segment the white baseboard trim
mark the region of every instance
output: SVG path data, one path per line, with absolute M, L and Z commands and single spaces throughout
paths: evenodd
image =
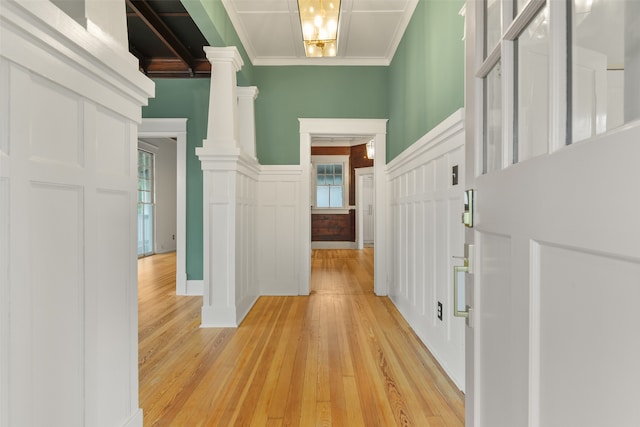
M 178 295 L 195 296 L 203 296 L 204 292 L 204 284 L 203 280 L 186 280 L 186 287 L 183 292 L 177 292 Z
M 201 328 L 213 328 L 226 327 L 235 328 L 242 322 L 257 300 L 259 296 L 248 296 L 236 307 L 203 306 L 201 312 Z
M 240 325 L 246 316 L 252 308 L 257 301 L 259 297 L 255 295 L 245 297 L 243 301 L 238 305 L 236 312 L 236 317 L 237 325 Z
M 142 409 L 138 408 L 137 412 L 132 415 L 123 425 L 123 427 L 143 427 L 143 413 Z
M 342 241 L 311 241 L 311 249 L 357 249 L 357 245 L 356 242 Z
M 201 328 L 215 328 L 226 327 L 233 328 L 237 327 L 236 311 L 235 307 L 203 306 L 201 310 Z
M 464 388 L 452 373 L 448 364 L 435 349 L 437 348 L 431 344 L 428 338 L 420 328 L 416 328 L 411 319 L 411 310 L 407 307 L 395 296 L 390 296 L 390 299 L 401 315 L 407 322 L 422 342 L 432 355 L 449 378 L 456 386 L 460 391 L 465 392 L 465 386 Z

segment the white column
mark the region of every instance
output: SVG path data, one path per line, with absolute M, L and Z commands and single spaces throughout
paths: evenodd
M 207 138 L 203 142 L 203 147 L 195 149 L 203 169 L 203 258 L 204 263 L 203 288 L 202 327 L 233 327 L 240 323 L 257 298 L 257 292 L 245 290 L 242 285 L 242 262 L 248 246 L 243 236 L 246 232 L 243 220 L 244 209 L 254 204 L 247 200 L 246 190 L 254 185 L 253 181 L 257 182 L 257 162 L 247 158 L 240 149 L 236 74 L 242 66 L 242 61 L 236 47 L 216 48 L 206 47 L 205 51 L 212 66 Z
M 257 87 L 253 86 L 248 87 L 237 87 L 238 105 L 239 127 L 239 140 L 241 149 L 249 156 L 256 159 L 256 152 L 255 111 L 254 102 L 257 97 L 259 92 Z
M 237 49 L 232 47 L 204 47 L 208 59 L 212 66 L 207 134 L 207 138 L 203 142 L 203 148 L 224 147 L 228 149 L 238 147 L 238 116 L 237 83 L 236 73 L 243 67 L 243 61 Z

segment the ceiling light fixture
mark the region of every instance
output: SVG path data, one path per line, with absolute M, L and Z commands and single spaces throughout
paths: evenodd
M 305 53 L 307 57 L 335 57 L 337 53 L 337 36 L 340 5 L 340 0 L 298 0 L 299 12 L 305 48 Z

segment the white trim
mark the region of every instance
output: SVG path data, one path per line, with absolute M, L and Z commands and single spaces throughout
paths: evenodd
M 123 427 L 142 427 L 143 425 L 143 413 L 142 409 L 138 409 L 135 414 L 132 415 L 123 425 Z
M 250 298 L 245 298 L 237 307 L 231 306 L 222 307 L 209 305 L 207 306 L 203 306 L 201 312 L 201 319 L 202 317 L 200 328 L 220 328 L 222 327 L 237 328 L 257 301 L 259 297 L 257 295 Z
M 176 295 L 190 295 L 188 287 L 186 269 L 186 172 L 187 118 L 150 118 L 148 119 L 143 119 L 138 128 L 138 138 L 167 137 L 172 138 L 176 138 L 176 151 L 177 171 L 176 175 L 177 207 L 176 226 L 177 230 L 176 237 Z
M 358 249 L 358 248 L 355 242 L 345 241 L 311 241 L 311 249 Z
M 407 168 L 412 169 L 416 167 L 420 162 L 419 157 L 426 152 L 432 150 L 439 145 L 447 141 L 454 135 L 464 130 L 464 109 L 460 108 L 448 117 L 391 161 L 386 167 L 390 180 L 403 173 Z
M 136 58 L 124 49 L 109 43 L 108 39 L 91 33 L 50 1 L 2 1 L 0 20 L 3 31 L 2 57 L 21 65 L 25 68 L 85 97 L 136 122 L 140 120 L 141 112 L 140 105 L 146 105 L 150 96 L 154 94 L 154 83 L 139 71 Z M 25 46 L 40 51 L 45 57 L 54 51 L 60 61 L 44 61 L 39 54 L 27 54 L 28 50 Z
M 364 249 L 363 228 L 364 219 L 363 210 L 364 203 L 362 190 L 364 183 L 364 176 L 370 175 L 374 175 L 374 167 L 366 167 L 364 168 L 356 168 L 355 171 L 356 181 L 355 185 L 356 199 L 356 249 Z
M 348 215 L 350 210 L 354 210 L 351 207 L 347 208 L 318 208 L 312 207 L 312 214 L 317 215 Z
M 186 280 L 186 289 L 184 295 L 193 296 L 204 296 L 204 280 Z
M 376 251 L 374 253 L 374 291 L 377 295 L 384 296 L 388 295 L 388 275 L 387 242 L 389 226 L 387 211 L 388 207 L 387 184 L 387 177 L 385 169 L 386 149 L 386 131 L 387 119 L 329 119 L 299 118 L 300 128 L 300 165 L 302 169 L 301 196 L 300 202 L 302 207 L 301 211 L 300 232 L 301 240 L 300 263 L 301 267 L 300 288 L 300 295 L 309 295 L 310 289 L 311 225 L 310 221 L 311 215 L 310 194 L 311 136 L 359 135 L 373 135 L 375 150 L 377 160 L 374 164 L 374 182 Z

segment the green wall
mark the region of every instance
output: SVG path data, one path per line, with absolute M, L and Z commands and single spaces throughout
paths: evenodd
M 255 103 L 257 156 L 262 164 L 299 164 L 299 125 L 298 118 L 388 118 L 388 67 L 349 67 L 291 66 L 289 67 L 254 67 L 254 83 L 260 91 Z
M 149 105 L 142 108 L 142 114 L 144 118 L 187 118 L 187 132 L 186 165 L 187 169 L 186 186 L 186 268 L 188 280 L 201 280 L 203 276 L 203 244 L 202 227 L 203 223 L 202 184 L 202 173 L 199 159 L 195 154 L 195 148 L 201 146 L 207 134 L 207 122 L 210 85 L 209 79 L 192 79 L 158 79 L 154 80 L 156 87 L 156 97 L 149 100 Z
M 239 86 L 256 85 L 260 91 L 255 103 L 257 152 L 261 164 L 299 164 L 299 118 L 389 118 L 387 141 L 387 161 L 391 160 L 464 104 L 464 75 L 463 18 L 458 14 L 465 0 L 420 0 L 390 67 L 353 67 L 327 66 L 252 67 L 220 0 L 182 0 L 212 46 L 236 45 L 243 57 L 244 65 L 238 76 Z M 186 243 L 187 279 L 198 280 L 203 278 L 202 197 L 202 171 L 195 150 L 206 137 L 209 88 L 209 79 L 156 79 L 156 95 L 142 111 L 144 118 L 187 117 L 187 230 Z
M 458 14 L 465 0 L 420 0 L 402 40 L 397 50 L 389 70 L 389 112 L 387 161 L 391 160 L 454 112 L 464 105 L 464 47 L 463 38 L 464 18 Z

